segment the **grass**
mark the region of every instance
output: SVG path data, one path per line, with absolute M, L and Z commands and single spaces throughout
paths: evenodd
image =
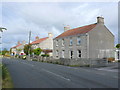
M 9 74 L 7 67 L 4 66 L 6 65 L 1 65 L 2 71 L 2 88 L 13 88 L 13 84 L 12 80 L 10 76 L 10 72 Z

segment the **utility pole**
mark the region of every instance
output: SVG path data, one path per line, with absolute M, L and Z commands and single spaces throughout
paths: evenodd
M 30 45 L 31 35 L 31 31 L 29 31 L 29 48 L 28 53 L 30 57 L 31 46 L 30 48 Z

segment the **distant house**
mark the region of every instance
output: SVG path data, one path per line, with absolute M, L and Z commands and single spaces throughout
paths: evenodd
M 11 54 L 14 55 L 24 55 L 25 54 L 23 48 L 24 50 L 24 45 L 26 44 L 24 40 L 21 44 L 19 40 L 17 44 L 17 45 L 11 48 Z
M 104 18 L 102 17 L 97 17 L 97 23 L 92 24 L 76 28 L 72 29 L 70 29 L 70 26 L 68 26 L 64 27 L 64 32 L 55 38 L 53 40 L 53 48 L 54 46 L 53 53 L 53 57 L 57 59 L 62 58 L 67 58 L 71 59 L 76 58 L 101 58 L 114 57 L 114 36 L 104 24 Z
M 38 38 L 40 37 L 36 36 L 35 41 L 34 41 L 31 43 L 29 44 L 31 44 L 33 49 L 40 48 L 44 51 L 41 53 L 45 54 L 46 53 L 50 55 L 51 56 L 52 56 L 53 46 L 53 34 L 52 33 L 48 33 L 48 37 L 42 38 Z

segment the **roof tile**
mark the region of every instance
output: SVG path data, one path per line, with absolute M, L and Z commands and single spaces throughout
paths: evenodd
M 88 32 L 93 29 L 96 25 L 97 23 L 93 24 L 92 24 L 80 27 L 68 30 L 69 31 L 64 32 L 55 38 L 55 39 L 58 38 L 69 36 L 79 34 L 84 34 Z

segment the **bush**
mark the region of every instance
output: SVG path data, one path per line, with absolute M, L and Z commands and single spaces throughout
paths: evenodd
M 32 61 L 39 61 L 37 59 L 33 59 Z
M 112 62 L 116 60 L 115 59 L 114 57 L 109 57 L 111 58 L 107 58 L 108 62 Z
M 49 55 L 47 54 L 43 54 L 40 56 L 45 57 L 49 57 Z

